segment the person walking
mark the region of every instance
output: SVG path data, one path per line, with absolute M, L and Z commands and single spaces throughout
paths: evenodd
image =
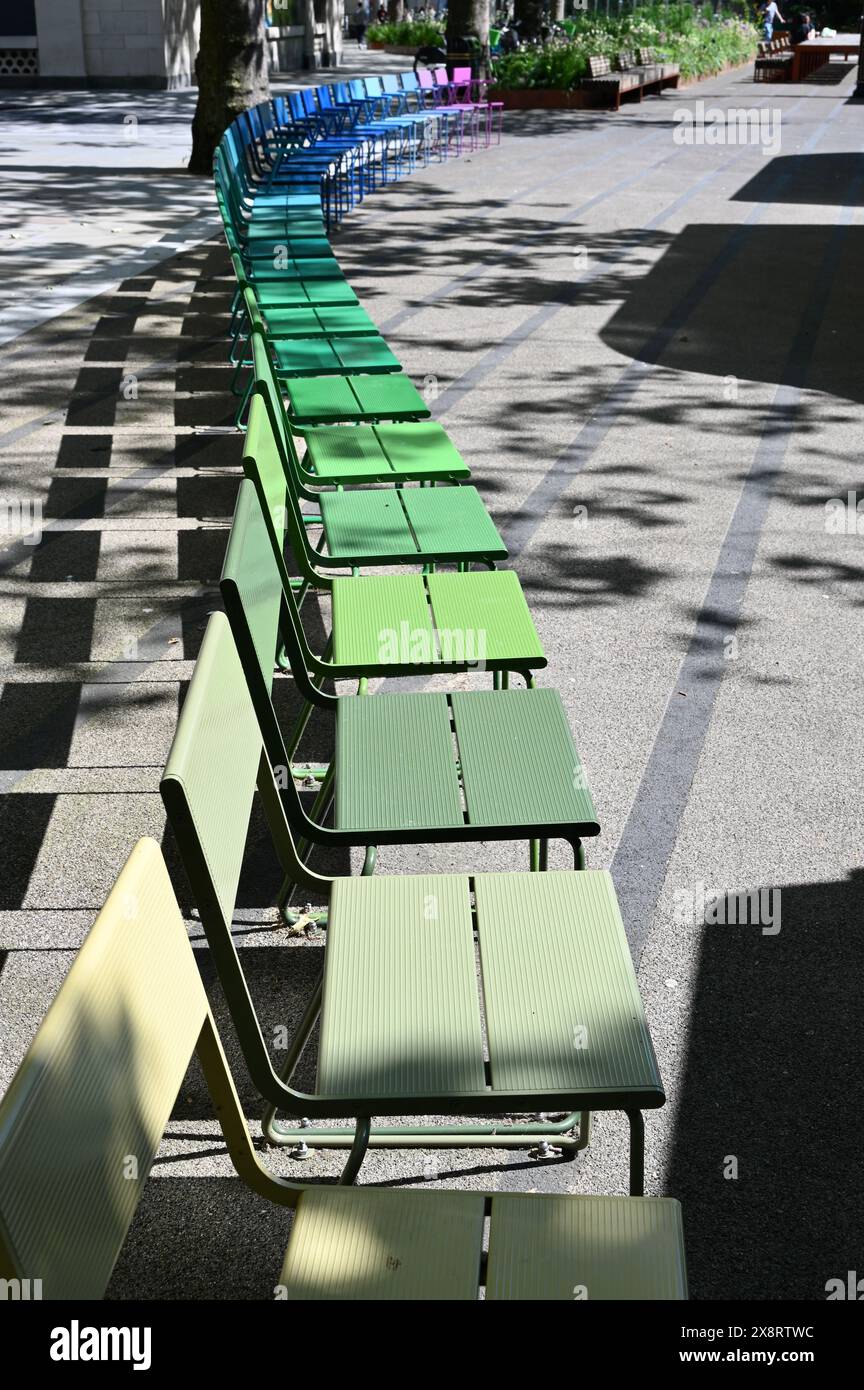
M 773 31 L 776 21 L 784 25 L 786 22 L 780 12 L 775 0 L 769 0 L 763 7 L 763 32 L 765 41 L 770 43 L 773 38 Z
M 354 15 L 354 33 L 359 47 L 365 48 L 365 35 L 369 20 L 369 12 L 367 0 L 359 0 Z

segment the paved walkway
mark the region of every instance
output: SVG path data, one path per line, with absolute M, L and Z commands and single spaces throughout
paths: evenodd
M 684 1201 L 693 1294 L 701 1298 L 821 1298 L 827 1280 L 860 1266 L 864 1176 L 857 1099 L 861 1019 L 862 545 L 853 514 L 844 532 L 826 530 L 826 502 L 864 494 L 861 461 L 863 106 L 850 101 L 851 86 L 754 87 L 742 71 L 619 112 L 511 114 L 503 146 L 423 173 L 365 205 L 338 240 L 345 271 L 415 380 L 436 378 L 435 412 L 453 434 L 510 545 L 584 756 L 604 829 L 588 861 L 614 870 L 669 1099 L 648 1121 L 648 1188 Z M 2 498 L 19 508 L 41 503 L 45 530 L 39 545 L 0 538 L 2 844 L 0 1090 L 6 1085 L 129 848 L 140 833 L 163 834 L 158 781 L 218 577 L 238 480 L 238 437 L 200 430 L 231 421 L 222 336 L 232 280 L 206 185 L 182 173 L 191 98 L 10 94 L 3 100 L 0 154 L 7 186 L 0 241 L 7 270 L 0 305 Z M 113 1289 L 118 1296 L 269 1297 L 287 1222 L 232 1179 L 198 1076 L 190 1073 Z M 625 1126 L 607 1116 L 574 1164 L 493 1151 L 369 1154 L 363 1181 L 586 1191 L 625 1191 Z M 319 948 L 268 928 L 269 871 L 257 833 L 238 917 L 245 966 L 267 1023 L 290 1022 L 318 968 Z M 781 148 L 676 143 L 676 112 L 700 102 L 782 113 Z M 385 852 L 381 872 L 454 867 L 477 860 L 445 848 Z M 273 1166 L 309 1178 L 336 1172 L 341 1159 L 322 1151 L 302 1168 L 280 1153 Z M 761 894 L 760 921 L 731 922 L 739 894 Z M 507 847 L 488 846 L 484 867 L 523 864 Z M 705 895 L 720 894 L 720 921 L 703 922 Z M 248 1115 L 258 1102 L 240 1075 Z

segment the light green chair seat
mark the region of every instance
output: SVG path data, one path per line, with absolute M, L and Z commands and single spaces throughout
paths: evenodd
M 389 372 L 401 370 L 401 365 L 381 338 L 368 337 L 331 339 L 322 335 L 307 338 L 276 339 L 272 343 L 277 360 L 279 376 L 284 377 L 323 374 L 343 375 L 353 372 Z
M 320 1096 L 392 1097 L 395 1105 L 403 1098 L 465 1095 L 486 1090 L 539 1097 L 569 1095 L 589 1109 L 592 1096 L 622 1106 L 658 1103 L 662 1087 L 610 874 L 604 871 L 524 873 L 337 879 L 331 891 L 325 963 L 316 1091 Z M 481 971 L 478 982 L 471 905 L 471 890 L 476 894 L 476 922 Z M 480 1002 L 482 998 L 488 1044 L 488 1077 Z
M 314 304 L 346 306 L 358 306 L 357 295 L 344 280 L 295 280 L 282 277 L 274 280 L 255 278 L 254 289 L 264 317 L 275 308 L 288 308 L 296 304 Z
M 396 425 L 358 426 L 350 429 L 327 427 L 310 428 L 303 431 L 307 451 L 304 461 L 325 482 L 357 483 L 378 481 L 437 480 L 451 481 L 469 478 L 470 470 L 453 445 L 442 426 L 432 421 Z
M 401 661 L 408 670 L 416 658 L 439 660 L 445 670 L 458 661 L 480 662 L 480 633 L 482 637 L 482 662 L 496 669 L 541 669 L 547 663 L 516 573 L 505 570 L 458 573 L 365 576 L 334 579 L 332 589 L 332 656 L 335 664 L 353 674 L 372 676 L 388 657 Z
M 304 304 L 285 307 L 269 307 L 266 312 L 266 326 L 271 340 L 275 343 L 283 339 L 318 336 L 335 337 L 344 336 L 354 339 L 364 336 L 380 338 L 377 327 L 362 308 L 350 305 L 340 306 L 319 305 L 314 307 L 306 300 Z
M 487 1203 L 491 1208 L 486 1300 L 604 1301 L 667 1301 L 687 1298 L 680 1205 L 672 1199 L 542 1195 L 461 1192 L 313 1189 L 301 1195 L 280 1280 L 289 1300 L 384 1300 L 477 1301 L 482 1264 L 484 1219 Z
M 359 565 L 387 563 L 388 558 L 416 554 L 435 562 L 496 561 L 506 558 L 506 549 L 475 488 L 462 486 L 450 488 L 389 488 L 357 489 L 319 494 L 318 501 L 326 540 L 328 561 Z
M 337 829 L 366 832 L 427 829 L 478 824 L 514 828 L 514 838 L 548 833 L 551 825 L 568 825 L 580 838 L 600 833 L 596 813 L 558 691 L 545 689 L 481 691 L 341 697 L 337 702 L 335 746 L 335 822 Z M 458 745 L 458 764 L 453 742 L 453 731 Z

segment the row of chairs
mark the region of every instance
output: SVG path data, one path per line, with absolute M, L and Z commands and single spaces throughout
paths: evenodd
M 0 1108 L 0 1274 L 41 1278 L 47 1298 L 102 1295 L 193 1051 L 197 1052 L 237 1172 L 259 1195 L 296 1210 L 278 1291 L 290 1299 L 680 1299 L 687 1295 L 679 1204 L 644 1196 L 644 1110 L 663 1105 L 662 1086 L 610 874 L 585 867 L 583 841 L 600 833 L 596 811 L 558 692 L 535 683 L 546 660 L 515 572 L 496 568 L 507 552 L 459 455 L 346 285 L 325 233 L 346 207 L 443 140 L 454 154 L 453 102 L 416 109 L 383 102 L 367 80 L 361 97 L 319 88 L 299 111 L 259 108 L 233 122 L 215 157 L 216 186 L 238 283 L 228 339 L 246 428 L 241 482 L 220 585 L 225 611 L 211 614 L 161 783 L 162 798 L 252 1083 L 260 1094 L 267 1142 L 348 1148 L 339 1185 L 302 1185 L 271 1174 L 250 1138 L 160 849 L 147 839 L 135 847 Z M 629 1124 L 630 1195 L 590 1197 L 353 1187 L 368 1147 L 527 1147 L 552 1143 L 570 1158 L 588 1143 L 592 1111 L 622 1111 Z M 264 825 L 283 881 L 274 902 L 283 923 L 326 926 L 323 972 L 276 1066 L 232 930 L 251 824 Z M 380 846 L 525 840 L 532 871 L 373 875 Z M 369 693 L 370 680 L 489 671 L 492 688 Z M 330 720 L 330 762 L 301 768 L 297 754 L 314 712 Z M 363 853 L 360 874 L 331 878 L 313 864 L 318 848 Z M 303 612 L 313 593 L 329 600 L 331 630 L 317 649 Z M 317 1071 L 313 1090 L 295 1082 L 298 1061 L 317 1027 Z M 573 870 L 549 870 L 547 845 L 557 837 L 572 847 Z M 488 133 L 492 113 L 475 87 L 469 95 Z M 331 100 L 342 112 L 339 126 L 317 121 Z

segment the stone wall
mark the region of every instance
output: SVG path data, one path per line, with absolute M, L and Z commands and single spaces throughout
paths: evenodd
M 161 79 L 165 77 L 165 59 L 161 0 L 80 0 L 87 76 L 97 79 Z
M 35 0 L 40 81 L 47 84 L 101 86 L 145 86 L 174 89 L 191 86 L 194 81 L 194 61 L 197 54 L 201 0 Z

